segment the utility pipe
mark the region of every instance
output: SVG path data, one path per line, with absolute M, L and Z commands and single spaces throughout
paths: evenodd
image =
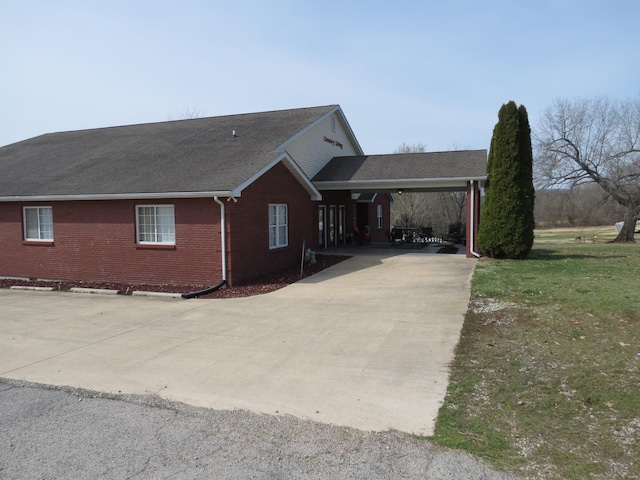
M 182 299 L 191 299 L 214 292 L 218 290 L 227 283 L 226 252 L 226 232 L 225 211 L 225 207 L 224 203 L 220 201 L 218 197 L 214 195 L 213 199 L 221 208 L 220 224 L 221 228 L 222 270 L 222 281 L 217 285 L 207 289 L 200 291 L 182 294 Z
M 221 211 L 220 216 L 221 240 L 221 254 L 222 276 L 222 280 L 226 282 L 227 280 L 227 265 L 226 242 L 226 221 L 225 206 L 223 202 L 219 200 L 218 196 L 214 196 L 213 199 L 220 207 Z

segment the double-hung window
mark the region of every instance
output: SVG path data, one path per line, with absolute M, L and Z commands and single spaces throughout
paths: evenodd
M 48 206 L 43 207 L 24 207 L 23 211 L 24 215 L 24 238 L 28 241 L 44 241 L 53 242 L 53 222 L 52 207 Z
M 288 246 L 287 204 L 269 204 L 269 248 L 271 249 Z
M 383 227 L 383 206 L 381 205 L 377 205 L 377 228 L 380 229 Z
M 175 245 L 175 228 L 174 205 L 140 205 L 136 207 L 137 233 L 137 242 L 141 244 L 154 244 Z

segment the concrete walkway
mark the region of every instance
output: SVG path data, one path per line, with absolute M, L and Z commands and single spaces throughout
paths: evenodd
M 403 252 L 394 256 L 368 251 L 277 292 L 250 298 L 184 301 L 175 299 L 0 290 L 0 376 L 49 384 L 74 386 L 101 391 L 160 395 L 168 399 L 216 409 L 243 409 L 272 415 L 287 414 L 306 419 L 367 430 L 395 429 L 420 435 L 432 435 L 436 416 L 446 392 L 450 364 L 468 303 L 470 280 L 476 262 L 459 255 L 427 255 L 415 252 Z

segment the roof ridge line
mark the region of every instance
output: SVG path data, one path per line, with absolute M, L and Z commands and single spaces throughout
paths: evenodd
M 96 131 L 122 128 L 126 128 L 153 125 L 170 124 L 180 122 L 228 118 L 233 117 L 240 117 L 252 115 L 271 114 L 273 113 L 327 108 L 333 108 L 340 105 L 336 104 L 328 104 L 308 107 L 304 107 L 285 109 L 278 109 L 253 112 L 248 112 L 236 114 L 228 114 L 191 118 L 144 122 L 88 128 L 65 130 L 44 133 L 30 138 L 34 138 L 60 134 Z

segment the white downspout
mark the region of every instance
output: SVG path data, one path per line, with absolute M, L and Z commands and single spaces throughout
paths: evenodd
M 225 206 L 223 202 L 219 200 L 217 196 L 212 197 L 216 203 L 220 205 L 221 211 L 220 217 L 221 235 L 221 252 L 222 276 L 222 280 L 227 281 L 227 266 L 226 243 L 226 223 Z
M 476 214 L 475 203 L 475 181 L 470 179 L 470 192 L 471 196 L 470 205 L 470 214 L 471 218 L 470 224 L 471 228 L 470 237 L 470 241 L 471 245 L 469 250 L 471 254 L 478 258 L 482 255 L 474 250 L 475 242 L 475 224 L 476 226 L 475 218 Z

